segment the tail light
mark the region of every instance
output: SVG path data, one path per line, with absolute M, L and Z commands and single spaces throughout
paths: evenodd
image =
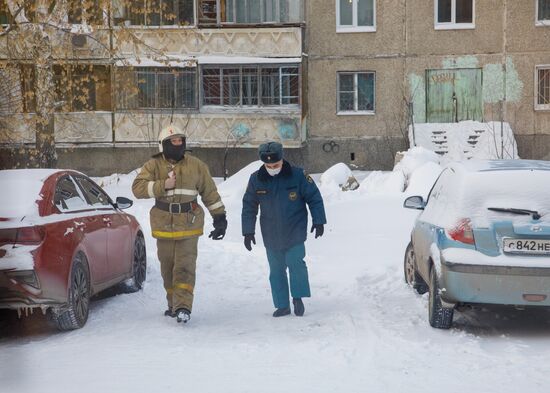
M 45 234 L 45 228 L 42 226 L 35 226 L 31 227 L 27 227 L 8 229 L 0 229 L 0 246 L 7 244 L 36 245 L 40 244 L 44 240 Z
M 459 221 L 454 227 L 448 230 L 449 237 L 456 241 L 461 242 L 467 244 L 475 244 L 475 241 L 470 219 L 464 218 Z

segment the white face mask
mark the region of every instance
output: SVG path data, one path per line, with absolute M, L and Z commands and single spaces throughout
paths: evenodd
M 271 169 L 267 167 L 266 168 L 267 171 L 270 176 L 275 176 L 281 172 L 282 166 L 280 167 L 275 169 Z

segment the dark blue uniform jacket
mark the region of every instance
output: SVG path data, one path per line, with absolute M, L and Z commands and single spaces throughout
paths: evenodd
M 263 240 L 266 248 L 276 250 L 285 250 L 297 244 L 305 242 L 307 236 L 308 218 L 306 204 L 308 205 L 313 219 L 313 224 L 326 224 L 326 219 L 322 197 L 317 187 L 311 178 L 300 168 L 292 167 L 287 161 L 283 161 L 282 171 L 276 176 L 270 176 L 263 165 L 260 169 L 252 174 L 249 180 L 246 192 L 243 198 L 242 221 L 242 231 L 243 235 L 255 233 L 256 217 L 260 207 L 260 223 Z

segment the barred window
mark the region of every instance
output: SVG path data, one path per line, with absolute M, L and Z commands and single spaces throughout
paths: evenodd
M 537 79 L 536 92 L 536 109 L 545 110 L 550 110 L 550 66 L 542 66 L 537 68 L 536 73 Z
M 117 84 L 119 93 L 117 99 L 117 108 L 122 109 L 191 109 L 196 108 L 196 70 L 193 68 L 168 68 L 141 67 L 137 68 L 117 71 Z
M 263 66 L 253 65 L 246 65 L 238 66 L 204 66 L 202 70 L 202 105 L 217 105 L 241 107 L 245 106 L 266 106 L 299 105 L 300 95 L 300 80 L 299 67 L 295 65 L 267 65 Z
M 194 0 L 134 0 L 126 2 L 126 19 L 131 25 L 150 26 L 173 25 L 179 25 L 181 26 L 194 24 Z
M 54 65 L 54 77 L 56 104 L 56 111 L 66 112 L 111 110 L 111 93 L 110 70 L 107 66 L 91 65 Z
M 337 84 L 338 86 L 338 113 L 374 113 L 375 109 L 375 72 L 339 72 Z

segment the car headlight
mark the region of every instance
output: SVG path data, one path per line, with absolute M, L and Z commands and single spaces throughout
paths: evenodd
M 37 277 L 34 270 L 27 270 L 23 271 L 12 271 L 6 272 L 7 276 L 11 279 L 19 283 L 28 285 L 34 288 L 39 289 L 40 285 Z

